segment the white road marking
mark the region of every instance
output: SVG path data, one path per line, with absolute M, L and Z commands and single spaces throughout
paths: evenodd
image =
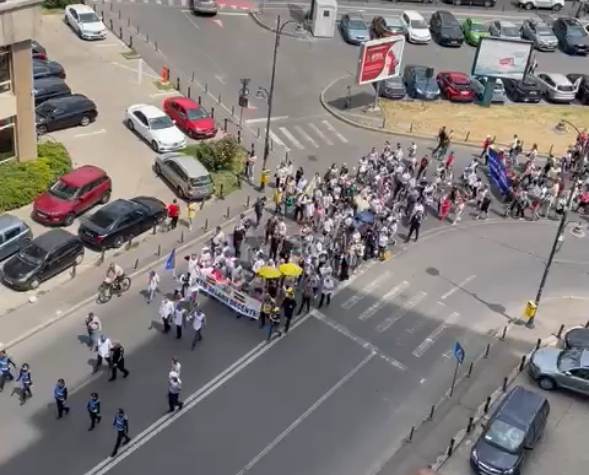
M 267 117 L 261 117 L 259 118 L 249 119 L 244 122 L 247 124 L 252 124 L 265 122 L 267 121 Z M 272 117 L 271 118 L 271 123 L 275 121 L 288 119 L 290 117 L 288 116 L 274 116 Z
M 182 11 L 184 15 L 196 30 L 200 29 L 199 25 L 194 21 L 194 16 L 191 10 L 184 10 Z
M 287 151 L 289 151 L 291 150 L 275 133 L 270 130 L 269 133 L 270 136 L 272 141 L 281 146 Z
M 185 8 L 189 6 L 189 0 L 181 0 L 181 7 Z
M 174 6 L 174 0 L 168 0 L 168 5 L 170 6 Z
M 383 352 L 378 347 L 350 331 L 348 328 L 335 321 L 316 309 L 313 309 L 309 314 L 348 338 L 362 347 L 375 354 L 380 358 L 392 366 L 402 371 L 408 370 L 406 366 L 394 358 Z
M 294 128 L 303 138 L 304 139 L 316 148 L 319 148 L 319 146 L 315 140 L 308 134 L 304 130 L 301 126 L 295 124 Z
M 333 142 L 313 123 L 308 123 L 309 127 L 328 145 L 332 146 Z
M 111 64 L 118 66 L 118 67 L 132 72 L 136 74 L 137 74 L 138 70 L 127 65 L 119 63 L 115 61 L 112 61 Z M 143 71 L 143 75 L 155 79 L 160 79 L 160 77 L 154 74 L 153 74 Z
M 382 333 L 389 329 L 394 323 L 403 318 L 417 305 L 427 296 L 427 293 L 423 291 L 420 291 L 412 297 L 410 299 L 396 315 L 392 315 L 377 325 L 376 330 L 378 333 Z
M 249 16 L 249 13 L 239 12 L 228 12 L 220 11 L 216 14 L 220 15 L 231 16 Z
M 170 90 L 168 91 L 164 91 L 156 93 L 150 94 L 149 97 L 154 98 L 168 96 L 178 96 L 182 95 L 181 93 L 175 90 Z
M 118 43 L 95 43 L 93 46 L 97 48 L 103 48 L 116 47 L 120 47 L 120 44 Z
M 342 142 L 344 143 L 348 143 L 349 142 L 340 132 L 336 130 L 334 126 L 326 120 L 321 121 L 326 127 L 329 130 Z
M 435 342 L 440 335 L 446 328 L 452 324 L 455 319 L 459 316 L 459 312 L 454 312 L 449 315 L 447 319 L 435 329 L 431 333 L 412 353 L 415 357 L 419 358 L 425 354 L 428 350 Z
M 175 413 L 165 415 L 160 418 L 134 437 L 130 443 L 122 450 L 116 458 L 109 457 L 105 459 L 90 470 L 85 473 L 85 475 L 103 475 L 109 471 L 160 433 L 233 377 L 244 369 L 257 359 L 268 351 L 283 339 L 277 338 L 268 343 L 264 342 L 260 343 L 207 383 L 185 399 L 183 408 Z M 295 321 L 292 327 L 294 329 L 299 326 L 310 318 L 310 313 L 300 319 Z
M 384 295 L 380 299 L 365 310 L 357 318 L 362 321 L 366 321 L 373 316 L 383 307 L 389 302 L 386 301 L 393 299 L 404 290 L 409 286 L 409 282 L 404 281 L 394 287 Z
M 279 127 L 279 129 L 286 138 L 297 148 L 303 151 L 305 147 L 302 145 L 286 127 Z
M 444 300 L 452 295 L 456 292 L 461 289 L 467 284 L 476 278 L 476 275 L 471 275 L 465 279 L 461 282 L 457 284 L 451 289 L 447 292 L 441 296 L 441 300 Z
M 387 271 L 374 279 L 362 288 L 362 293 L 354 295 L 346 300 L 341 304 L 341 307 L 346 310 L 350 309 L 360 301 L 370 292 L 376 288 L 382 281 L 387 279 L 391 277 L 393 272 Z
M 405 332 L 410 334 L 414 334 L 426 324 L 427 320 L 431 318 L 439 312 L 435 309 L 433 316 L 431 312 L 425 317 L 422 317 L 416 320 L 416 324 L 413 326 L 406 329 Z M 446 304 L 440 301 L 436 301 L 438 310 L 446 307 Z
M 377 353 L 371 352 L 358 364 L 347 373 L 335 384 L 310 406 L 284 430 L 277 436 L 241 469 L 236 475 L 243 475 L 248 472 L 262 459 L 303 422 L 327 400 L 332 395 L 368 363 Z
M 226 80 L 225 80 L 223 75 L 217 74 L 218 75 L 214 75 L 214 78 L 218 80 L 221 84 L 226 85 Z
M 99 135 L 103 134 L 107 132 L 106 129 L 100 129 L 100 130 L 89 132 L 76 134 L 75 133 L 74 138 L 79 138 L 91 136 Z

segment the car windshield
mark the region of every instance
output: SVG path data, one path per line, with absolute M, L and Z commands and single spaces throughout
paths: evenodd
M 211 179 L 209 175 L 205 176 L 204 176 L 196 178 L 191 178 L 190 181 L 190 185 L 193 186 L 199 186 L 208 185 L 211 183 Z
M 567 31 L 567 37 L 574 38 L 579 38 L 587 36 L 587 34 L 581 27 L 577 26 L 569 26 L 568 30 Z
M 62 199 L 66 200 L 70 200 L 74 198 L 79 188 L 68 184 L 61 180 L 59 180 L 49 189 L 50 193 Z
M 488 27 L 482 24 L 476 23 L 471 23 L 471 31 L 480 33 L 485 32 L 487 32 L 488 28 Z
M 20 252 L 19 256 L 24 260 L 33 263 L 37 263 L 43 261 L 47 253 L 44 249 L 33 243 L 32 243 L 26 247 Z
M 55 110 L 55 106 L 51 105 L 51 104 L 47 102 L 39 106 L 36 110 L 36 112 L 41 115 L 48 115 Z
M 402 23 L 400 19 L 401 18 L 385 18 L 385 23 L 387 28 L 396 29 L 402 28 Z
M 520 36 L 520 32 L 518 28 L 514 26 L 503 26 L 501 30 L 502 36 L 519 38 Z
M 420 19 L 413 19 L 415 20 L 411 20 L 410 23 L 411 27 L 415 29 L 427 29 L 427 25 L 424 20 Z
M 496 420 L 491 423 L 484 437 L 485 441 L 499 448 L 515 454 L 525 438 L 525 432 L 501 420 Z
M 91 23 L 98 22 L 99 20 L 98 16 L 93 12 L 89 12 L 87 13 L 83 13 L 79 15 L 79 21 L 82 23 Z
M 553 36 L 553 33 L 551 29 L 546 26 L 542 26 L 544 25 L 540 26 L 536 26 L 536 34 L 539 36 Z
M 558 358 L 557 363 L 558 368 L 562 371 L 567 371 L 573 368 L 580 366 L 582 350 L 571 350 L 569 351 L 563 351 L 559 354 Z
M 206 118 L 208 117 L 207 111 L 203 108 L 202 107 L 200 108 L 196 108 L 188 109 L 187 111 L 188 119 L 191 120 L 196 120 Z
M 442 31 L 447 34 L 461 34 L 461 29 L 455 26 L 448 26 L 442 28 Z
M 173 123 L 171 119 L 167 116 L 162 116 L 151 119 L 149 122 L 150 126 L 150 128 L 154 130 L 158 130 L 173 127 Z
M 115 217 L 111 214 L 103 210 L 99 210 L 91 217 L 90 221 L 97 226 L 101 228 L 106 229 L 110 228 L 115 222 Z
M 366 26 L 363 21 L 359 20 L 350 20 L 349 24 L 349 28 L 352 30 L 365 30 L 366 28 Z

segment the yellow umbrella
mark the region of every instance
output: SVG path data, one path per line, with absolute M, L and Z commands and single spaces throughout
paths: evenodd
M 257 274 L 261 277 L 265 279 L 276 279 L 281 277 L 282 275 L 280 271 L 276 268 L 271 266 L 263 266 L 258 270 Z
M 284 263 L 279 266 L 279 269 L 282 274 L 283 275 L 287 277 L 297 277 L 301 275 L 303 271 L 303 269 L 298 265 L 294 263 Z

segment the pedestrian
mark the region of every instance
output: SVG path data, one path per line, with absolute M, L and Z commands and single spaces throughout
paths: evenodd
M 169 378 L 170 378 L 174 375 L 178 376 L 178 378 L 181 374 L 181 370 L 182 366 L 180 362 L 177 357 L 172 357 L 170 373 L 169 374 Z
M 225 241 L 225 236 L 222 230 L 221 226 L 217 226 L 213 237 L 211 241 L 211 249 L 212 257 L 214 258 L 222 247 Z
M 31 387 L 33 384 L 29 364 L 25 362 L 22 366 L 16 379 L 16 381 L 21 383 L 20 394 L 21 406 L 25 403 L 27 397 L 32 397 Z
M 168 205 L 167 212 L 168 217 L 170 221 L 169 222 L 169 229 L 175 229 L 177 226 L 178 221 L 180 213 L 180 208 L 178 204 L 177 203 L 177 199 L 173 199 L 172 203 Z
M 287 287 L 284 298 L 282 304 L 285 319 L 284 334 L 288 333 L 293 315 L 296 307 L 296 303 L 294 289 L 291 287 Z
M 176 301 L 174 307 L 174 311 L 173 315 L 174 323 L 176 330 L 176 339 L 182 339 L 182 331 L 184 323 L 184 317 L 185 309 L 181 307 L 182 302 L 182 298 Z
M 476 219 L 487 219 L 488 215 L 488 211 L 492 200 L 488 193 L 486 194 L 485 194 L 481 201 L 480 210 L 476 217 Z
M 331 275 L 327 274 L 323 279 L 321 290 L 321 297 L 319 303 L 318 308 L 322 308 L 325 299 L 326 306 L 330 306 L 331 298 L 335 289 L 335 283 Z
M 112 346 L 112 343 L 110 339 L 104 335 L 100 335 L 96 349 L 97 355 L 95 363 L 93 373 L 97 372 L 101 368 L 103 360 L 105 360 L 110 367 L 111 362 L 110 359 L 110 354 Z
M 306 276 L 303 283 L 302 298 L 299 309 L 298 310 L 297 315 L 301 314 L 304 306 L 306 306 L 306 312 L 309 313 L 311 306 L 311 301 L 314 295 L 313 283 L 311 277 Z
M 283 333 L 279 330 L 280 322 L 279 307 L 274 306 L 271 311 L 269 315 L 269 320 L 267 340 L 269 342 L 271 338 L 274 331 L 280 336 Z
M 91 351 L 95 351 L 97 346 L 102 329 L 102 324 L 98 317 L 92 312 L 90 312 L 87 317 L 85 321 L 88 337 L 88 345 Z
M 444 152 L 447 147 L 449 140 L 449 136 L 446 130 L 446 126 L 442 126 L 439 131 L 437 136 L 438 142 L 436 146 L 432 152 L 432 156 L 440 159 Z
M 275 207 L 275 214 L 277 215 L 281 215 L 281 207 L 283 199 L 283 191 L 281 187 L 277 187 L 274 192 L 273 196 L 273 200 Z
M 466 204 L 465 200 L 461 193 L 457 193 L 454 205 L 455 206 L 454 217 L 452 224 L 452 225 L 456 225 L 460 220 L 461 222 L 463 212 L 465 208 L 465 204 Z
M 111 376 L 108 381 L 113 381 L 117 379 L 117 371 L 120 370 L 123 374 L 123 378 L 127 378 L 130 372 L 130 371 L 125 368 L 124 352 L 124 348 L 121 343 L 117 342 L 112 346 L 111 352 Z
M 196 216 L 197 210 L 197 203 L 194 201 L 190 201 L 188 202 L 187 203 L 187 216 L 188 230 L 191 231 L 192 229 L 193 222 Z
M 202 334 L 202 329 L 206 321 L 206 317 L 205 313 L 200 310 L 200 308 L 196 308 L 194 312 L 192 318 L 192 322 L 194 334 L 191 346 L 191 351 L 195 348 L 197 343 L 203 339 Z
M 257 198 L 254 204 L 254 210 L 256 218 L 256 226 L 257 228 L 260 224 L 265 206 L 266 198 L 267 197 L 263 196 Z
M 409 242 L 413 234 L 415 234 L 415 242 L 419 239 L 419 231 L 423 220 L 424 214 L 424 210 L 416 210 L 410 218 L 409 229 L 405 242 Z
M 174 304 L 171 300 L 166 297 L 164 297 L 161 302 L 159 310 L 159 314 L 163 324 L 163 333 L 168 333 L 171 327 L 170 325 L 170 321 L 174 312 Z
M 179 400 L 180 393 L 182 388 L 182 383 L 180 379 L 177 375 L 173 375 L 169 378 L 168 385 L 168 396 L 169 412 L 173 412 L 177 408 L 182 409 L 184 403 Z
M 251 150 L 247 158 L 246 165 L 246 175 L 247 179 L 251 182 L 253 182 L 254 178 L 255 168 L 255 164 L 257 160 L 254 150 Z
M 241 256 L 241 246 L 245 238 L 246 230 L 244 226 L 241 221 L 236 224 L 233 233 L 233 244 L 235 252 L 235 257 L 239 259 Z
M 92 431 L 95 427 L 96 423 L 100 423 L 102 418 L 101 413 L 101 403 L 97 392 L 92 392 L 89 399 L 87 403 L 87 410 L 89 414 L 90 420 L 90 426 L 88 431 Z
M 493 144 L 493 140 L 491 136 L 489 135 L 488 134 L 482 144 L 482 150 L 480 155 L 480 159 L 485 158 L 485 165 L 487 165 L 487 152 L 489 151 L 489 147 Z
M 428 155 L 424 155 L 421 159 L 419 167 L 416 178 L 419 180 L 423 174 L 427 171 L 427 168 L 429 164 L 429 159 Z
M 5 350 L 0 350 L 0 392 L 2 392 L 6 381 L 12 381 L 14 378 L 10 370 L 11 365 L 16 371 L 16 365 L 12 359 L 8 356 Z
M 158 289 L 160 281 L 160 278 L 158 274 L 155 270 L 151 270 L 149 274 L 148 280 L 147 291 L 147 303 L 150 304 L 153 300 Z
M 121 444 L 125 445 L 131 441 L 131 439 L 128 434 L 129 430 L 129 425 L 128 418 L 123 409 L 119 408 L 114 418 L 113 422 L 113 426 L 117 433 L 116 443 L 110 457 L 115 457 Z
M 57 383 L 54 388 L 54 397 L 56 402 L 57 412 L 57 419 L 61 419 L 65 411 L 66 416 L 70 411 L 70 407 L 66 404 L 68 396 L 68 390 L 64 378 L 57 379 Z

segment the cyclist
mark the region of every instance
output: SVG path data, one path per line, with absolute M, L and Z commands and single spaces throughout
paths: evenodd
M 125 273 L 123 268 L 117 264 L 113 262 L 109 266 L 106 272 L 106 276 L 105 277 L 104 282 L 112 287 L 120 288 L 120 284 L 124 277 L 125 277 Z

